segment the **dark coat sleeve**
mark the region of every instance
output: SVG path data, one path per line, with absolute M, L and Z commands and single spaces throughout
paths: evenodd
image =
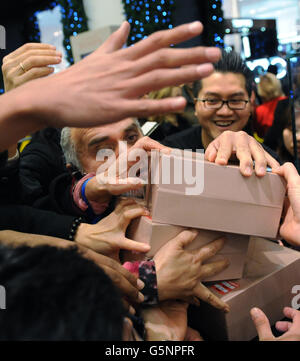
M 66 239 L 68 239 L 72 223 L 76 217 L 60 215 L 53 212 L 36 209 L 28 206 L 14 205 L 0 205 L 0 230 L 11 230 L 26 233 L 38 234 L 56 237 Z
M 0 204 L 12 204 L 19 203 L 21 190 L 19 179 L 19 159 L 13 161 L 7 162 L 7 151 L 0 153 Z
M 64 165 L 63 154 L 60 145 L 60 130 L 52 128 L 48 128 L 35 134 L 30 144 L 25 148 L 20 157 L 19 176 L 21 185 L 22 203 L 35 206 L 40 203 L 43 204 L 44 209 L 51 209 L 51 205 L 45 202 L 50 200 L 47 196 L 49 192 L 49 187 L 53 179 L 54 179 L 61 174 L 68 172 L 67 171 Z

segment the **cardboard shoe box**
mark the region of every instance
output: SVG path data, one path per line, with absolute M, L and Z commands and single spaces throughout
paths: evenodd
M 152 177 L 152 185 L 148 185 L 147 196 L 147 203 L 151 211 L 152 220 L 156 222 L 195 228 L 213 230 L 248 235 L 252 235 L 276 239 L 286 190 L 286 181 L 281 177 L 272 173 L 268 173 L 263 177 L 258 177 L 254 174 L 250 177 L 242 176 L 238 166 L 221 166 L 203 160 L 203 155 L 190 152 L 181 153 L 178 149 L 176 155 L 157 155 L 155 166 L 151 167 Z M 198 185 L 193 186 L 190 182 L 194 179 L 188 170 L 193 173 Z
M 199 233 L 195 240 L 186 249 L 196 249 L 224 235 L 226 235 L 227 240 L 222 250 L 215 256 L 209 259 L 206 263 L 208 263 L 225 258 L 229 259 L 230 265 L 222 272 L 206 279 L 206 281 L 215 281 L 242 277 L 246 258 L 249 241 L 249 236 L 226 234 L 219 232 L 203 230 L 199 230 Z M 147 243 L 151 246 L 151 250 L 146 255 L 152 258 L 155 254 L 163 245 L 176 236 L 185 228 L 183 227 L 157 223 L 158 222 L 152 222 L 151 217 L 144 216 L 137 219 L 133 220 L 128 229 L 127 234 L 128 237 L 136 241 Z
M 263 310 L 269 319 L 272 326 L 284 317 L 283 312 L 283 308 L 287 306 L 291 308 L 293 299 L 297 301 L 294 287 L 300 284 L 300 252 L 284 247 L 265 239 L 251 237 L 250 241 L 245 269 L 244 276 L 241 280 L 227 281 L 209 285 L 210 290 L 230 306 L 230 312 L 226 314 L 203 302 L 200 307 L 192 309 L 191 326 L 197 329 L 209 340 L 247 341 L 256 337 L 257 333 L 250 315 L 250 308 L 257 307 Z M 298 299 L 298 306 L 300 307 L 299 296 Z

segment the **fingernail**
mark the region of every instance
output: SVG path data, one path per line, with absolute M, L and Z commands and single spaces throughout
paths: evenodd
M 252 318 L 256 318 L 260 317 L 261 314 L 259 309 L 257 308 L 252 308 L 251 310 L 251 314 Z
M 214 62 L 220 59 L 220 54 L 221 54 L 219 49 L 215 47 L 207 47 L 209 48 L 205 48 L 204 52 L 206 57 L 210 59 L 207 60 Z
M 205 77 L 209 75 L 213 72 L 214 69 L 212 65 L 213 64 L 207 63 L 205 64 L 204 64 L 197 66 L 196 70 L 198 74 L 202 77 Z
M 184 107 L 186 105 L 186 101 L 185 98 L 181 97 L 175 97 L 173 98 L 172 99 L 172 108 L 175 108 L 176 109 L 180 107 Z
M 164 148 L 159 151 L 162 153 L 168 155 L 172 152 L 172 149 L 170 148 L 166 148 L 168 149 Z
M 133 315 L 137 314 L 136 313 L 135 309 L 131 306 L 129 308 L 129 313 Z
M 190 230 L 193 234 L 194 235 L 198 235 L 198 231 L 195 229 L 190 229 Z
M 139 279 L 137 281 L 137 285 L 139 290 L 142 290 L 145 286 L 144 282 Z
M 139 302 L 143 302 L 144 300 L 144 295 L 143 294 L 139 292 L 138 297 Z
M 56 57 L 56 61 L 59 62 L 61 62 L 62 59 L 60 57 Z
M 245 170 L 245 175 L 251 175 L 252 173 L 252 169 L 249 167 L 248 166 Z
M 143 244 L 144 250 L 149 251 L 151 248 L 149 244 Z
M 221 155 L 222 156 L 217 156 L 216 161 L 217 162 L 223 165 L 227 165 L 228 160 L 224 157 Z
M 201 23 L 198 21 L 196 21 L 194 22 L 189 25 L 189 30 L 193 33 L 198 33 L 201 29 Z
M 259 170 L 260 175 L 261 174 L 265 174 L 266 172 L 266 168 L 264 167 L 260 167 Z
M 56 56 L 61 57 L 62 57 L 62 53 L 60 51 L 56 51 Z

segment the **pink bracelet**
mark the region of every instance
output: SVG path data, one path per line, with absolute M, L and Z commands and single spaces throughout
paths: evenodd
M 96 173 L 89 173 L 79 180 L 76 185 L 73 192 L 73 200 L 74 202 L 78 207 L 80 209 L 85 212 L 88 208 L 88 204 L 82 199 L 81 194 L 81 189 L 83 184 L 86 180 L 94 177 Z M 109 204 L 108 202 L 103 203 L 99 204 L 99 203 L 94 201 L 90 201 L 89 203 L 93 210 L 96 215 L 102 214 L 107 208 Z
M 134 262 L 125 262 L 123 265 L 123 267 L 129 271 L 129 272 L 133 274 L 137 277 L 139 277 L 139 267 L 140 261 L 136 261 Z

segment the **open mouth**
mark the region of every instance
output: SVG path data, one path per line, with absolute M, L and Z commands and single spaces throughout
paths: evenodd
M 214 121 L 215 125 L 219 127 L 223 127 L 224 128 L 229 127 L 235 122 L 233 121 Z

